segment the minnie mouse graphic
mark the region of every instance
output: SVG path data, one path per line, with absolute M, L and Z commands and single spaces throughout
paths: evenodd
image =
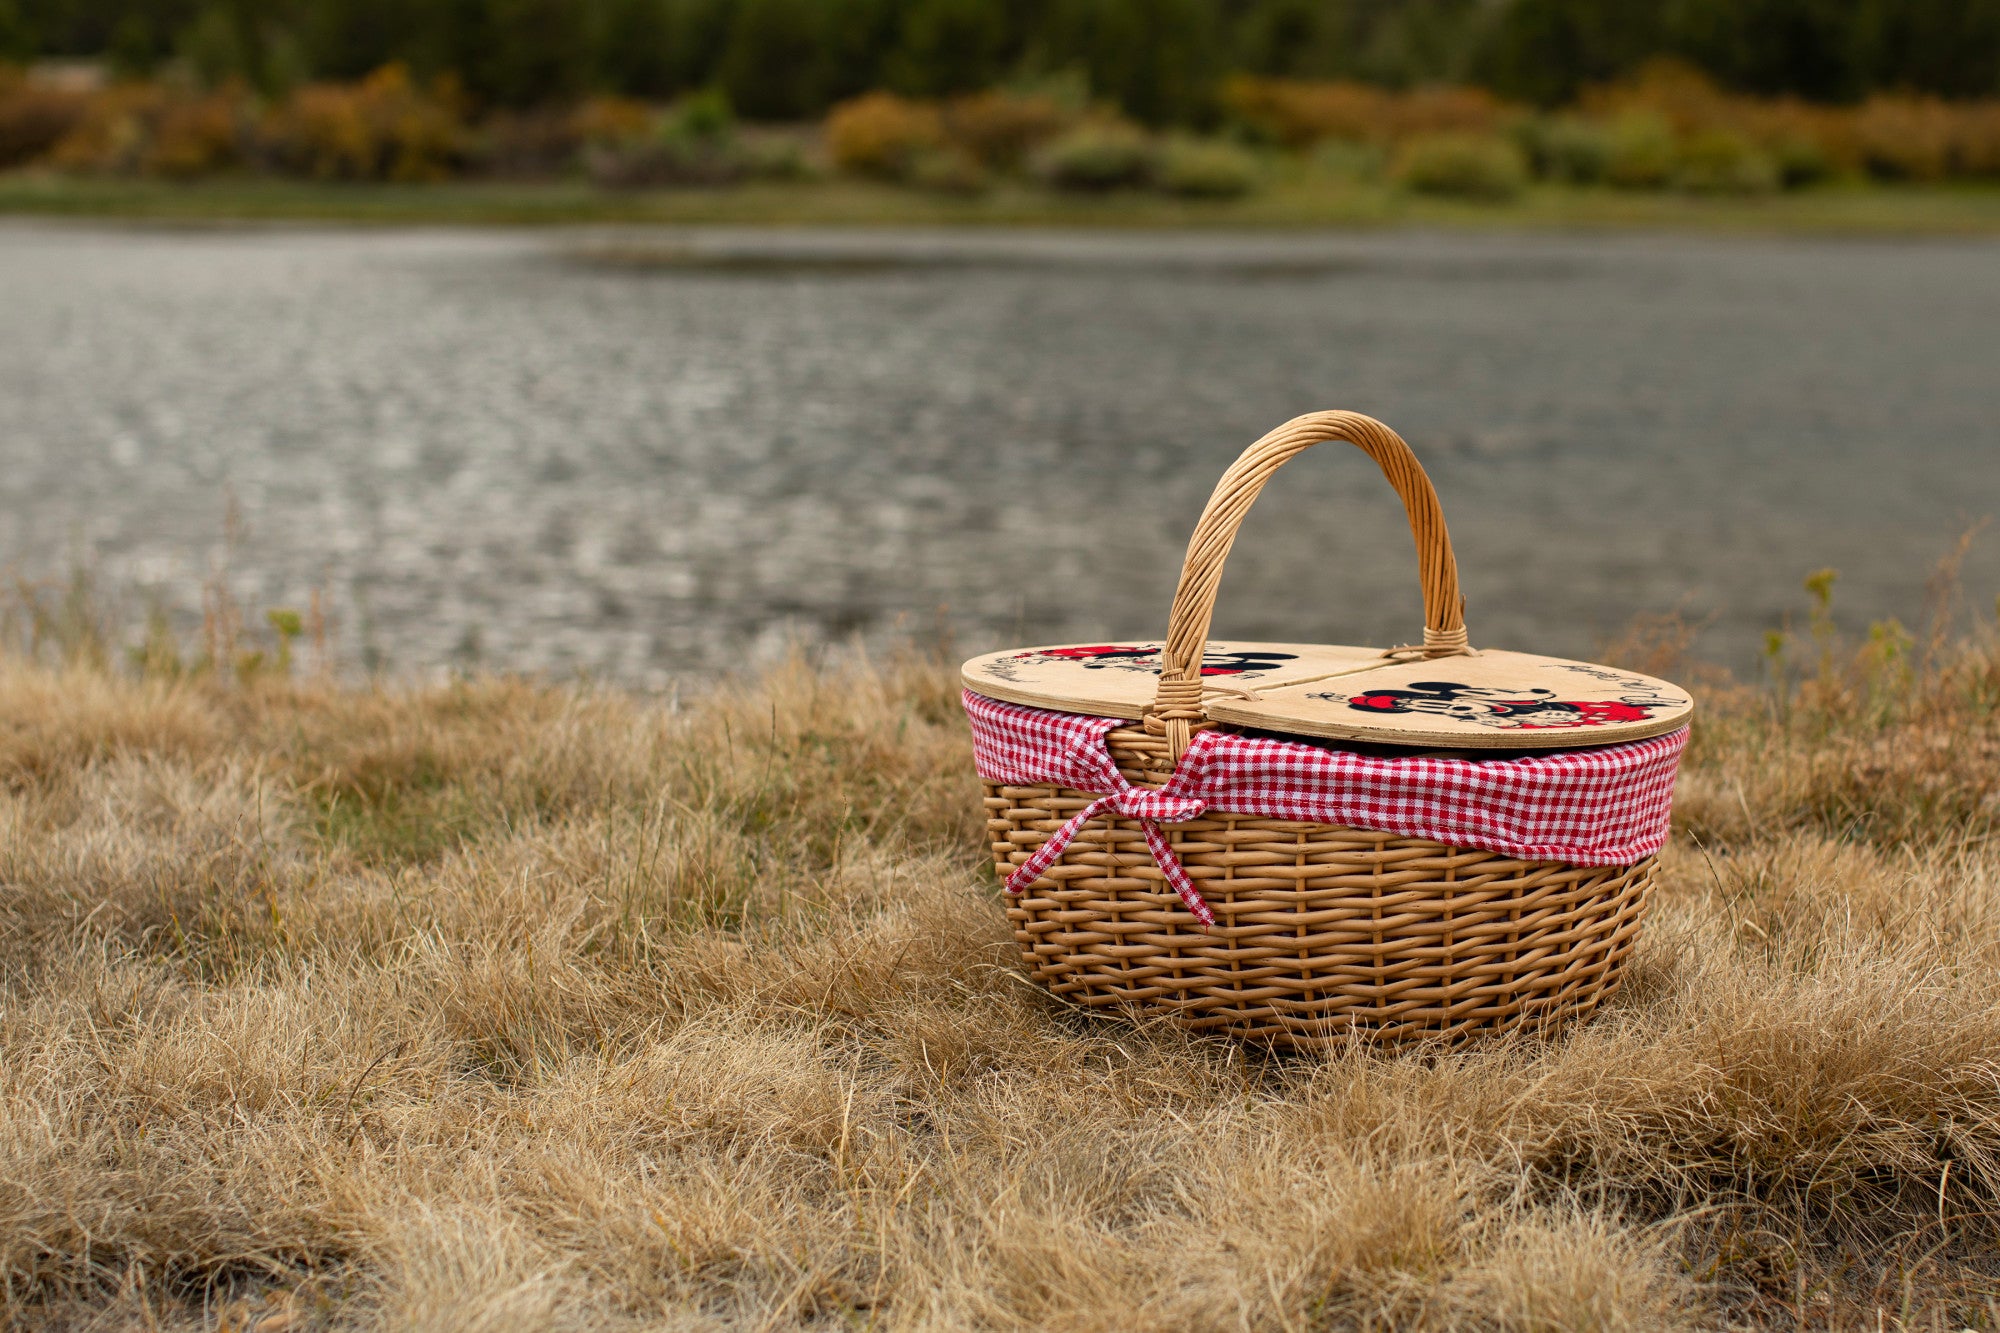
M 1638 695 L 1612 700 L 1560 700 L 1551 689 L 1508 690 L 1470 686 L 1454 682 L 1412 682 L 1408 689 L 1379 689 L 1345 699 L 1351 708 L 1382 713 L 1419 713 L 1443 716 L 1488 727 L 1506 729 L 1549 729 L 1589 727 L 1648 720 L 1653 709 L 1668 705 L 1672 701 L 1656 696 Z M 1344 696 L 1328 693 L 1311 697 L 1337 700 Z
M 1060 660 L 1075 662 L 1090 670 L 1110 668 L 1158 673 L 1162 649 L 1156 645 L 1098 645 L 1034 650 L 1015 655 L 1015 659 Z M 1201 669 L 1202 676 L 1225 676 L 1260 673 L 1297 658 L 1295 654 L 1276 652 L 1227 652 L 1212 650 L 1204 653 Z

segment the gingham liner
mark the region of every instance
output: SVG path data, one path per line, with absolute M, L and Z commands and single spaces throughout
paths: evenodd
M 1674 779 L 1689 728 L 1635 742 L 1493 760 L 1418 757 L 1390 759 L 1217 729 L 1199 731 L 1164 789 L 1136 788 L 1119 772 L 1104 741 L 1110 730 L 1132 723 L 1010 704 L 965 691 L 978 773 L 986 781 L 1007 785 L 1052 784 L 1101 795 L 1059 830 L 1007 879 L 1008 892 L 1020 894 L 1055 862 L 1085 823 L 1109 810 L 1139 821 L 1155 861 L 1194 916 L 1206 926 L 1214 919 L 1158 825 L 1189 821 L 1208 811 L 1362 828 L 1535 860 L 1597 866 L 1630 864 L 1661 850 L 1668 833 Z

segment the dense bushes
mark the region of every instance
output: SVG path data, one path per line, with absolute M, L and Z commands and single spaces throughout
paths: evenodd
M 76 174 L 188 178 L 233 171 L 275 174 L 329 181 L 426 181 L 467 174 L 533 177 L 581 169 L 600 184 L 619 186 L 726 184 L 754 176 L 796 176 L 806 169 L 798 134 L 739 130 L 727 102 L 716 94 L 690 97 L 663 109 L 629 99 L 592 98 L 575 105 L 472 115 L 453 79 L 419 83 L 404 66 L 390 65 L 355 83 L 306 83 L 277 101 L 259 98 L 242 84 L 206 92 L 159 83 L 121 83 L 87 94 L 57 90 L 0 72 L 0 167 L 33 163 Z
M 1405 143 L 1395 167 L 1399 182 L 1419 192 L 1492 201 L 1509 199 L 1521 192 L 1527 181 L 1526 165 L 1517 147 L 1502 138 L 1456 133 L 1420 135 Z
M 1294 148 L 1329 139 L 1356 141 L 1396 141 L 1419 134 L 1491 132 L 1501 125 L 1510 111 L 1489 94 L 1475 88 L 1423 88 L 1402 92 L 1351 82 L 1315 82 L 1237 77 L 1223 86 L 1222 103 L 1231 117 L 1264 138 Z
M 86 174 L 138 174 L 182 179 L 238 168 L 254 168 L 319 179 L 366 180 L 422 180 L 439 178 L 467 166 L 474 143 L 449 87 L 420 89 L 401 66 L 388 66 L 356 84 L 307 84 L 276 105 L 263 105 L 240 86 L 209 92 L 183 91 L 156 84 L 120 84 L 82 100 L 61 137 L 38 156 L 57 169 Z M 32 107 L 40 93 L 27 84 L 10 95 L 0 89 L 0 128 L 24 118 L 15 108 L 24 100 Z
M 1840 174 L 1910 181 L 2000 177 L 2000 99 L 1953 103 L 1925 97 L 1878 95 L 1856 106 L 1840 107 L 1729 94 L 1687 66 L 1660 62 L 1622 83 L 1587 89 L 1574 110 L 1550 115 L 1500 103 L 1475 90 L 1419 90 L 1403 93 L 1357 84 L 1236 78 L 1223 91 L 1230 118 L 1255 138 L 1294 148 L 1328 144 L 1363 145 L 1400 158 L 1396 173 L 1411 184 L 1478 175 L 1473 158 L 1481 158 L 1495 181 L 1508 139 L 1534 176 L 1555 182 L 1634 189 L 1746 192 L 1809 185 Z M 1418 155 L 1401 146 L 1433 137 L 1441 141 Z
M 1257 186 L 1260 175 L 1256 158 L 1239 146 L 1222 141 L 1176 138 L 1168 142 L 1160 152 L 1157 169 L 1158 186 L 1165 192 L 1191 198 L 1231 198 L 1249 193 Z
M 319 179 L 416 181 L 442 178 L 465 158 L 468 146 L 466 128 L 447 87 L 428 91 L 417 88 L 404 68 L 392 64 L 357 84 L 315 84 L 303 86 L 265 120 L 260 135 L 262 148 L 281 169 Z
M 74 130 L 88 110 L 89 99 L 79 93 L 30 84 L 19 73 L 0 66 L 0 170 L 39 158 Z
M 990 90 L 952 99 L 943 107 L 943 121 L 952 140 L 988 169 L 1018 168 L 1031 151 L 1060 133 L 1077 119 L 1076 109 L 1051 95 L 1014 93 Z
M 210 89 L 188 79 L 113 82 L 93 90 L 0 69 L 0 169 L 34 163 L 70 172 L 186 178 L 234 170 L 329 180 L 423 181 L 464 174 L 531 177 L 578 171 L 607 186 L 723 185 L 753 177 L 794 177 L 823 169 L 945 192 L 974 193 L 1011 178 L 1081 192 L 1147 187 L 1191 198 L 1226 198 L 1305 173 L 1396 182 L 1420 192 L 1504 200 L 1532 180 L 1577 186 L 1747 195 L 1846 178 L 1900 182 L 2000 178 L 2000 99 L 1970 102 L 1885 94 L 1845 108 L 1729 94 L 1685 66 L 1654 65 L 1630 81 L 1588 89 L 1573 108 L 1552 114 L 1504 103 L 1475 88 L 1430 88 L 1398 92 L 1359 84 L 1237 78 L 1226 85 L 1214 133 L 1157 132 L 1062 81 L 927 100 L 876 90 L 836 104 L 822 126 L 739 126 L 728 97 L 714 89 L 662 103 L 599 96 L 525 109 L 481 108 L 454 77 L 421 79 L 403 65 L 388 65 L 355 82 L 309 82 L 272 97 L 238 81 Z
M 1048 145 L 1034 161 L 1035 175 L 1052 187 L 1065 190 L 1095 192 L 1143 185 L 1151 178 L 1154 150 L 1147 137 L 1130 123 L 1108 120 L 1079 126 Z
M 921 154 L 938 146 L 943 141 L 943 125 L 936 106 L 913 102 L 886 92 L 875 92 L 835 107 L 826 120 L 827 147 L 835 164 L 846 171 L 890 180 L 902 178 Z
M 935 104 L 878 91 L 835 106 L 826 121 L 826 145 L 833 166 L 850 174 L 946 192 L 969 193 L 987 188 L 1000 175 L 1019 174 L 1056 190 L 1088 194 L 1147 187 L 1188 198 L 1232 198 L 1252 191 L 1261 179 L 1255 154 L 1227 141 L 1174 134 L 1163 139 L 1114 112 L 1072 105 L 1050 95 L 988 91 Z
M 586 169 L 593 182 L 611 187 L 722 186 L 757 177 L 794 177 L 806 171 L 803 155 L 792 138 L 747 132 L 739 126 L 725 97 L 713 92 L 687 98 L 657 115 L 640 104 L 611 99 L 588 104 L 571 120 L 571 133 L 580 144 Z

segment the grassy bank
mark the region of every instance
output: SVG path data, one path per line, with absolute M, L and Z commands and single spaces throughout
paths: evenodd
M 968 198 L 850 180 L 748 184 L 725 188 L 615 191 L 577 183 L 320 184 L 266 179 L 213 179 L 191 183 L 63 177 L 44 173 L 0 174 L 0 214 L 196 223 L 307 221 L 359 224 L 517 224 L 622 223 L 772 225 L 883 225 L 1281 228 L 1416 225 L 1457 227 L 1670 229 L 1843 234 L 1992 234 L 2000 231 L 2000 186 L 1843 186 L 1757 197 L 1715 197 L 1537 185 L 1509 203 L 1477 203 L 1422 196 L 1379 184 L 1321 179 L 1281 181 L 1248 198 L 1204 201 L 1129 192 L 1079 198 L 1011 184 Z
M 1562 1038 L 1449 1054 L 1285 1060 L 1075 1016 L 1022 982 L 979 848 L 984 834 L 950 671 L 924 662 L 831 675 L 796 666 L 679 710 L 616 692 L 487 680 L 414 690 L 0 664 L 0 1301 L 14 1326 L 275 1329 L 588 1327 L 1555 1328 L 2000 1326 L 2000 721 L 2000 644 L 1982 639 L 1917 655 L 1903 639 L 1774 697 L 1711 683 L 1678 803 L 1678 835 L 1629 984 L 1597 1021 Z

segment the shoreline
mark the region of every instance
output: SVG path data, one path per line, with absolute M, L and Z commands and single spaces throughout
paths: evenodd
M 0 217 L 142 222 L 221 226 L 286 222 L 378 226 L 550 227 L 586 224 L 820 227 L 1066 228 L 1104 230 L 1382 231 L 1413 227 L 1474 231 L 1731 234 L 1832 237 L 1976 237 L 2000 235 L 2000 187 L 1839 187 L 1759 197 L 1722 197 L 1539 186 L 1502 205 L 1414 196 L 1387 186 L 1341 182 L 1282 182 L 1242 200 L 1200 202 L 1138 193 L 1067 197 L 1012 185 L 975 197 L 947 196 L 847 180 L 614 193 L 575 181 L 349 184 L 259 179 L 223 179 L 186 183 L 145 180 L 94 180 L 16 173 L 0 176 Z

